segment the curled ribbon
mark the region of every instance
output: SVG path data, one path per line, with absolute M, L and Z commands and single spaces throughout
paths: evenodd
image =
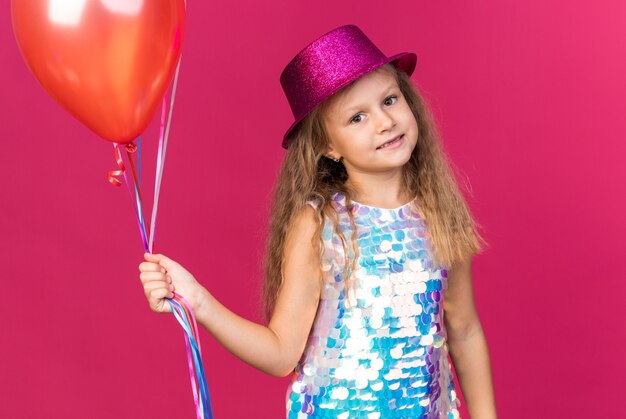
M 107 173 L 107 179 L 111 184 L 115 186 L 120 187 L 122 183 L 116 178 L 123 176 L 125 171 L 125 167 L 120 153 L 119 148 L 116 143 L 114 146 L 114 156 L 117 164 L 120 170 L 112 170 Z
M 119 187 L 122 183 L 116 178 L 123 176 L 126 169 L 122 159 L 118 144 L 114 144 L 114 156 L 117 164 L 120 170 L 112 170 L 107 173 L 107 180 L 112 184 Z M 136 153 L 137 147 L 133 142 L 125 144 L 125 148 L 128 153 Z

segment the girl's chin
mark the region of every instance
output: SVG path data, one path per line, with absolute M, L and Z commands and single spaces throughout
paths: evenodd
M 381 161 L 389 162 L 390 164 L 402 166 L 407 163 L 410 159 L 412 154 L 413 149 L 409 149 L 408 147 L 403 147 L 397 150 L 396 149 L 394 153 L 390 153 L 381 158 Z

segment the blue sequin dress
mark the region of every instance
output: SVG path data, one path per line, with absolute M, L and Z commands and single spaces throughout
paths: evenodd
M 343 273 L 345 252 L 340 238 L 336 233 L 332 221 L 326 218 L 322 233 L 324 245 L 323 265 L 324 283 L 317 313 L 303 354 L 294 372 L 286 397 L 287 418 L 368 418 L 459 418 L 458 405 L 448 355 L 445 327 L 443 321 L 443 301 L 447 283 L 447 271 L 433 265 L 430 242 L 426 236 L 426 224 L 412 202 L 394 209 L 383 209 L 352 202 L 360 254 L 347 286 Z M 331 203 L 338 211 L 340 227 L 348 244 L 348 255 L 352 257 L 350 223 L 344 195 L 335 193 Z

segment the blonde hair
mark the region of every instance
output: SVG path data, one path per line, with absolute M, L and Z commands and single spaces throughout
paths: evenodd
M 284 261 L 284 245 L 287 232 L 297 213 L 311 200 L 318 200 L 317 215 L 318 226 L 313 239 L 321 258 L 323 249 L 321 235 L 324 217 L 331 219 L 346 249 L 345 237 L 339 229 L 336 212 L 330 203 L 332 194 L 338 192 L 346 196 L 346 206 L 351 209 L 353 192 L 346 184 L 348 174 L 343 164 L 335 162 L 324 156 L 330 143 L 322 116 L 329 103 L 328 99 L 307 115 L 298 125 L 291 139 L 274 188 L 270 214 L 269 230 L 264 263 L 263 302 L 267 319 L 271 314 L 282 282 Z M 453 176 L 451 165 L 440 144 L 440 139 L 432 116 L 425 102 L 407 74 L 388 64 L 379 69 L 394 73 L 403 95 L 416 119 L 419 133 L 417 144 L 409 160 L 403 167 L 403 187 L 412 196 L 416 197 L 422 214 L 427 223 L 429 236 L 433 249 L 433 261 L 437 267 L 449 268 L 454 263 L 465 259 L 482 250 L 482 245 L 486 243 L 477 230 L 478 225 L 474 220 Z M 346 257 L 346 270 L 355 265 L 356 254 L 349 265 Z M 335 93 L 333 97 L 352 87 L 352 83 Z M 353 230 L 355 229 L 353 213 L 348 210 Z M 358 248 L 352 239 L 354 249 Z

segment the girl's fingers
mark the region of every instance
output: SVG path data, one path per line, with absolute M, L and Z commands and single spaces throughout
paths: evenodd
M 161 267 L 159 264 L 151 262 L 141 262 L 139 266 L 139 271 L 142 272 L 165 272 L 165 268 Z
M 175 261 L 161 254 L 156 254 L 144 253 L 145 262 L 143 262 L 139 265 L 140 277 L 144 290 L 145 295 L 148 300 L 152 310 L 158 312 L 171 312 L 171 309 L 166 299 L 173 298 L 175 289 L 172 282 L 172 275 L 178 279 L 183 281 L 190 277 L 193 281 L 193 276 Z
M 144 257 L 146 261 L 156 263 L 168 271 L 175 269 L 180 266 L 177 262 L 161 254 L 156 254 L 144 253 Z
M 166 300 L 168 298 L 173 298 L 173 292 L 167 287 L 162 286 L 157 288 L 149 289 L 144 289 L 147 298 L 150 306 L 153 311 L 158 312 L 169 312 L 170 310 L 169 305 Z
M 140 275 L 140 279 L 143 283 L 151 281 L 162 281 L 167 282 L 166 275 L 166 274 L 159 272 L 142 272 Z
M 172 290 L 171 292 L 169 288 L 164 287 L 160 287 L 152 290 L 149 293 L 149 299 L 153 302 L 157 302 L 164 299 L 169 298 L 173 298 L 173 295 Z
M 174 286 L 171 284 L 167 283 L 163 281 L 149 281 L 144 284 L 144 292 L 148 298 L 150 298 L 150 294 L 153 290 L 160 289 L 164 289 L 172 291 L 174 291 Z

